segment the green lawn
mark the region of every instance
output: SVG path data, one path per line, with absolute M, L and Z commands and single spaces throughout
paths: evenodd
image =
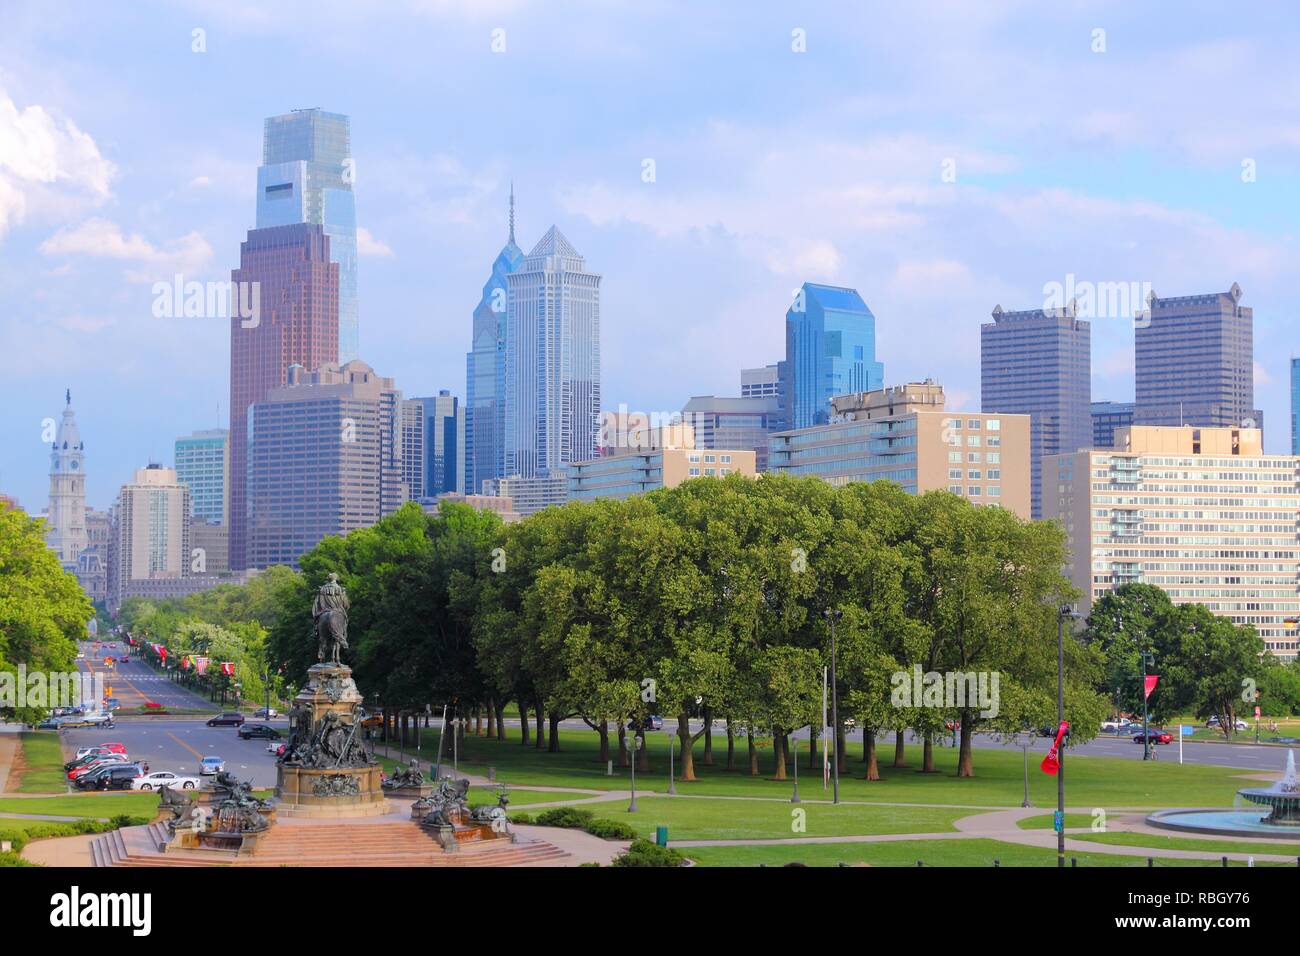
M 65 762 L 56 731 L 31 731 L 20 733 L 24 769 L 15 792 L 26 793 L 65 793 L 67 786 L 66 775 L 62 768 Z
M 513 789 L 509 791 L 509 808 L 513 809 L 523 806 L 588 798 L 593 795 L 571 791 L 535 791 Z M 476 786 L 469 790 L 469 802 L 471 806 L 495 805 L 497 799 L 495 788 Z
M 1017 822 L 1017 828 L 1035 830 L 1042 829 L 1051 830 L 1053 826 L 1054 816 L 1051 812 L 1044 815 L 1025 818 Z M 1065 829 L 1092 827 L 1093 823 L 1093 816 L 1086 814 L 1067 813 L 1065 817 Z
M 1220 853 L 1249 853 L 1272 854 L 1300 858 L 1300 841 L 1292 843 L 1276 843 L 1207 839 L 1191 837 L 1173 837 L 1123 832 L 1071 835 L 1069 838 L 1110 845 L 1137 846 L 1159 850 L 1185 850 Z
M 892 739 L 880 751 L 881 781 L 865 782 L 859 748 L 855 748 L 841 783 L 842 800 L 1000 807 L 1018 807 L 1023 797 L 1022 756 L 1018 748 L 974 750 L 975 778 L 955 778 L 956 751 L 949 747 L 935 747 L 937 774 L 920 774 L 921 748 L 910 746 L 906 749 L 907 769 L 892 768 Z M 1182 765 L 1167 760 L 1145 764 L 1121 758 L 1088 757 L 1067 761 L 1067 799 L 1072 806 L 1122 807 L 1231 806 L 1245 771 L 1219 767 Z M 485 775 L 489 766 L 496 768 L 498 778 L 510 783 L 596 789 L 628 789 L 629 771 L 616 767 L 612 778 L 598 760 L 597 734 L 584 730 L 562 730 L 560 753 L 541 752 L 519 744 L 518 728 L 511 728 L 508 742 L 467 736 L 459 764 L 467 772 Z M 714 767 L 702 765 L 702 745 L 696 747 L 696 782 L 678 784 L 679 792 L 699 795 L 789 797 L 792 781 L 774 781 L 770 739 L 761 740 L 760 777 L 751 777 L 741 770 L 745 761 L 744 739 L 737 739 L 737 770 L 725 771 L 725 736 L 715 736 Z M 668 743 L 664 732 L 646 735 L 652 771 L 637 774 L 638 787 L 662 792 L 667 787 Z M 1055 803 L 1055 779 L 1030 766 L 1030 800 L 1044 807 Z M 801 755 L 801 796 L 822 795 L 820 769 L 807 770 L 807 755 Z M 424 730 L 424 752 L 436 753 L 438 729 Z
M 796 805 L 781 801 L 655 797 L 638 797 L 638 812 L 628 814 L 626 802 L 588 804 L 583 807 L 601 817 L 632 824 L 643 835 L 653 839 L 657 826 L 667 825 L 670 840 L 780 839 L 807 836 L 832 836 L 943 832 L 952 831 L 954 821 L 971 813 L 961 809 L 914 807 L 877 807 L 842 803 L 838 805 L 803 802 Z M 801 832 L 793 828 L 796 822 L 805 829 Z
M 1019 846 L 986 839 L 905 841 L 869 844 L 834 844 L 688 848 L 681 851 L 702 866 L 756 867 L 760 865 L 779 866 L 796 861 L 809 866 L 833 866 L 841 863 L 893 867 L 916 867 L 918 859 L 928 866 L 951 867 L 992 867 L 995 859 L 1006 867 L 1055 867 L 1057 862 L 1055 849 Z M 1079 867 L 1147 867 L 1146 858 L 1096 854 L 1067 854 L 1067 867 L 1073 857 Z M 1221 866 L 1218 862 L 1155 858 L 1156 867 L 1192 867 Z M 1259 867 L 1284 865 L 1259 863 Z
M 111 817 L 121 814 L 153 816 L 159 804 L 158 794 L 124 792 L 110 794 L 96 793 L 83 796 L 70 795 L 44 798 L 0 798 L 0 813 L 42 814 L 83 817 Z

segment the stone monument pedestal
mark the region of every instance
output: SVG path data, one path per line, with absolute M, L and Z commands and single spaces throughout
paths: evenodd
M 346 664 L 319 663 L 308 669 L 308 682 L 297 696 L 290 718 L 290 741 L 277 766 L 276 804 L 281 815 L 331 818 L 384 815 L 389 809 L 381 784 L 381 767 L 366 751 L 357 715 L 362 700 Z

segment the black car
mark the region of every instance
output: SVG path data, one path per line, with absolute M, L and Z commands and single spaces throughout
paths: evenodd
M 136 764 L 118 764 L 104 767 L 99 770 L 78 778 L 75 784 L 79 790 L 130 790 L 135 778 L 143 775 L 144 771 L 142 767 Z
M 205 724 L 209 727 L 226 726 L 241 727 L 245 722 L 245 717 L 240 713 L 222 713 L 208 720 Z
M 1055 724 L 1051 726 L 1043 726 L 1038 729 L 1038 735 L 1042 737 L 1051 738 L 1055 738 L 1058 728 Z M 1071 736 L 1068 727 L 1064 735 L 1067 740 Z
M 281 735 L 276 729 L 264 724 L 242 725 L 237 732 L 239 737 L 244 740 L 256 738 L 263 738 L 271 740 L 275 740 L 280 739 Z

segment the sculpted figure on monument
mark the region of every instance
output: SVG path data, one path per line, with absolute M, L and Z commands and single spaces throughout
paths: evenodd
M 324 662 L 328 659 L 331 664 L 340 665 L 340 652 L 348 648 L 347 633 L 349 602 L 344 588 L 338 582 L 338 573 L 331 572 L 326 583 L 319 590 L 313 602 L 314 627 L 318 642 L 318 661 Z

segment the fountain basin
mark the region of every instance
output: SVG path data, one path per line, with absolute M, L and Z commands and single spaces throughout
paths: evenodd
M 1300 792 L 1288 792 L 1275 789 L 1251 788 L 1238 791 L 1240 796 L 1252 803 L 1267 807 L 1270 811 L 1263 821 L 1269 825 L 1278 826 L 1300 827 Z
M 1162 829 L 1205 834 L 1267 838 L 1274 841 L 1296 841 L 1300 846 L 1300 826 L 1282 825 L 1268 821 L 1273 810 L 1171 809 L 1158 811 L 1146 817 L 1146 824 Z

